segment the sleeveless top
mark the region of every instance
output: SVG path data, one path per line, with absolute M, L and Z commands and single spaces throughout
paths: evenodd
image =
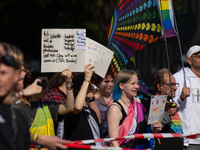
M 121 118 L 119 126 L 122 124 L 127 115 L 122 105 L 117 101 L 116 101 L 112 103 L 117 103 L 120 107 L 120 108 L 122 115 L 122 120 Z
M 113 102 L 112 96 L 111 96 L 108 103 L 106 105 L 101 103 L 96 99 L 95 100 L 96 103 L 98 108 L 99 108 L 99 110 L 101 114 L 101 121 L 100 128 L 103 135 L 106 133 L 107 127 L 106 113 L 107 109 Z

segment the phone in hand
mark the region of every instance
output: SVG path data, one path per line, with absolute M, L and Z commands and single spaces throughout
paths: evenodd
M 48 81 L 47 77 L 38 77 L 38 79 L 41 79 L 41 83 L 39 82 L 37 82 L 37 86 L 38 85 L 42 87 L 42 90 L 47 89 L 47 81 Z

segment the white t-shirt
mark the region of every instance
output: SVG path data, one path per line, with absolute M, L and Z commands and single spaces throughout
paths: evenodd
M 192 101 L 193 101 L 192 105 L 192 109 L 191 124 L 191 130 L 190 134 L 195 134 L 200 133 L 200 78 L 198 78 L 189 68 L 189 74 L 188 74 L 191 80 L 191 83 L 192 91 L 190 91 L 190 94 L 192 94 Z M 200 138 L 196 138 L 198 139 L 189 139 L 189 144 L 200 144 Z

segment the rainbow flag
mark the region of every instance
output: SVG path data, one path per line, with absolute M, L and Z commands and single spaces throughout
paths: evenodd
M 114 13 L 112 17 L 109 29 L 107 33 L 108 44 L 108 48 L 114 52 L 114 54 L 111 63 L 111 67 L 113 76 L 116 76 L 119 71 L 123 69 L 129 69 L 134 70 L 139 73 L 136 67 L 135 58 L 136 53 L 149 45 L 158 41 L 161 35 L 161 25 L 160 20 L 157 3 L 157 0 L 118 0 Z M 141 81 L 140 84 L 139 92 L 148 93 L 147 88 L 144 82 L 143 83 L 140 76 L 139 80 Z
M 48 107 L 48 105 L 43 102 L 40 102 L 38 108 L 36 112 L 35 118 L 32 125 L 29 130 L 32 133 L 44 135 L 49 136 L 55 136 L 54 127 L 54 125 L 52 117 Z
M 109 48 L 110 46 L 111 40 L 114 34 L 114 33 L 116 30 L 118 22 L 119 14 L 118 7 L 116 7 L 116 10 L 115 8 L 114 13 L 112 17 L 108 32 L 107 32 L 108 46 Z
M 162 37 L 164 37 L 164 33 L 163 30 L 164 28 L 165 32 L 166 37 L 170 37 L 177 36 L 177 33 L 174 26 L 174 14 L 171 0 L 157 0 L 158 7 L 160 16 L 160 18 L 162 26 Z M 164 22 L 164 26 L 163 24 Z

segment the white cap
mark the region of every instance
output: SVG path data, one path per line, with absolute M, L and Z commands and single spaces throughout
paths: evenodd
M 191 47 L 190 48 L 187 53 L 187 57 L 190 57 L 194 54 L 200 51 L 200 46 L 199 45 L 195 45 Z

